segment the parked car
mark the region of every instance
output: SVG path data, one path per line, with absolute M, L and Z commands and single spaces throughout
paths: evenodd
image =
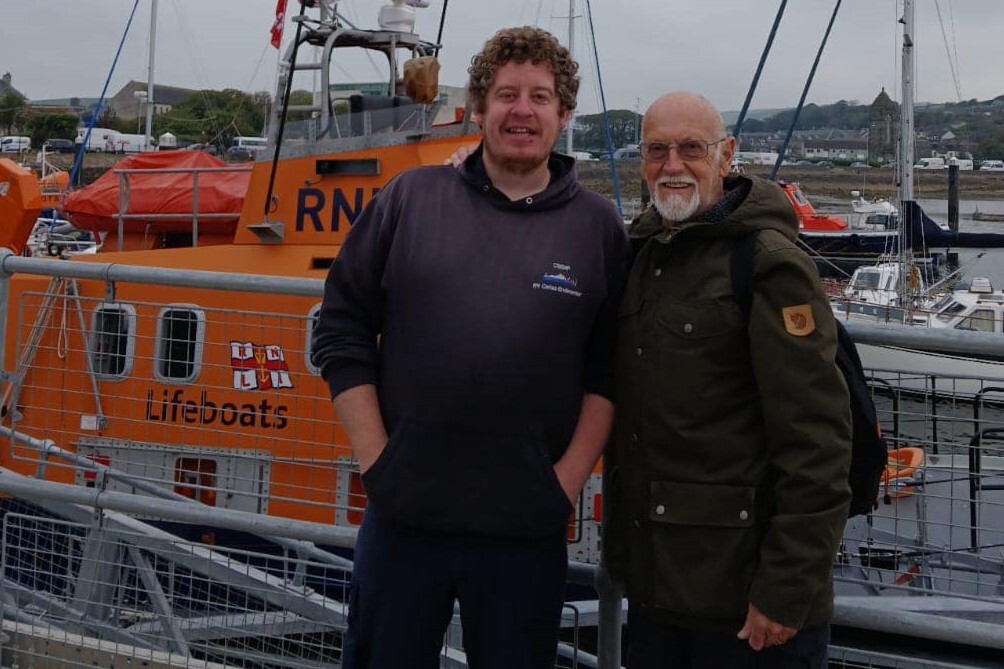
M 641 155 L 639 148 L 636 146 L 630 146 L 617 149 L 614 153 L 614 160 L 640 159 Z
M 827 160 L 823 160 L 815 163 L 815 167 L 826 168 L 833 168 L 835 164 L 831 161 Z
M 1004 171 L 1004 161 L 1000 160 L 985 160 L 980 163 L 979 171 Z
M 53 154 L 73 154 L 73 140 L 46 140 L 43 146 L 48 153 Z
M 244 146 L 233 146 L 227 149 L 227 156 L 234 159 L 241 160 L 253 160 L 256 155 L 256 150 L 250 147 Z
M 185 150 L 199 150 L 204 151 L 211 155 L 217 155 L 217 148 L 214 144 L 198 143 L 194 143 L 187 146 Z
M 867 163 L 859 161 L 855 161 L 848 166 L 852 168 L 865 169 L 870 169 L 872 166 Z

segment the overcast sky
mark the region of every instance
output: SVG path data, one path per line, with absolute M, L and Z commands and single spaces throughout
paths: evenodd
M 722 110 L 739 110 L 781 0 L 592 0 L 593 23 L 608 108 L 643 108 L 662 92 L 679 89 L 703 93 Z M 100 95 L 135 0 L 0 0 L 0 71 L 11 71 L 15 87 L 32 99 Z M 276 0 L 159 0 L 155 82 L 182 87 L 272 91 L 278 53 L 267 44 Z M 917 100 L 926 101 L 991 98 L 1004 93 L 1004 38 L 1004 0 L 917 0 Z M 844 99 L 869 103 L 884 85 L 895 100 L 900 98 L 899 55 L 901 1 L 893 0 L 844 0 L 807 100 L 825 104 Z M 500 27 L 533 23 L 553 31 L 564 43 L 568 36 L 568 0 L 451 0 L 443 40 L 441 83 L 463 86 L 470 56 Z M 836 0 L 790 0 L 753 104 L 756 109 L 795 106 Z M 131 79 L 146 81 L 151 0 L 142 0 L 109 87 L 109 96 Z M 578 109 L 586 114 L 600 110 L 599 91 L 587 20 L 577 20 L 573 48 L 584 78 Z M 341 0 L 342 12 L 360 27 L 373 27 L 381 0 Z M 431 0 L 430 8 L 419 11 L 417 32 L 434 41 L 444 0 Z M 349 73 L 365 81 L 379 78 L 374 67 L 364 62 Z M 585 0 L 576 0 L 577 15 L 585 16 Z M 291 15 L 299 6 L 298 0 L 289 0 Z M 287 24 L 284 47 L 294 32 Z M 959 77 L 953 78 L 949 52 Z

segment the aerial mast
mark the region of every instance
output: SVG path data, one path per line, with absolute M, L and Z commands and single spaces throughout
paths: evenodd
M 148 151 L 152 149 L 152 124 L 154 108 L 154 67 L 157 9 L 158 0 L 151 0 L 151 24 L 149 42 L 149 49 L 147 85 L 146 110 L 146 120 L 144 140 L 144 150 Z
M 908 304 L 916 291 L 911 278 L 916 271 L 913 263 L 911 237 L 916 222 L 912 220 L 914 208 L 905 205 L 914 199 L 913 186 L 914 140 L 914 62 L 913 58 L 914 14 L 913 0 L 904 0 L 904 12 L 901 21 L 903 25 L 903 38 L 901 64 L 902 89 L 899 160 L 898 171 L 900 179 L 900 195 L 902 216 L 899 227 L 899 257 L 900 261 L 897 288 L 901 303 Z
M 914 160 L 914 56 L 913 52 L 914 18 L 914 9 L 913 0 L 904 0 L 904 12 L 901 21 L 903 25 L 903 39 L 901 63 L 902 94 L 901 109 L 899 170 L 901 200 L 906 201 L 914 199 L 912 175 Z
M 575 0 L 569 0 L 568 33 L 568 51 L 574 58 L 574 42 Z M 565 131 L 566 156 L 573 156 L 573 124 L 574 110 L 569 119 Z

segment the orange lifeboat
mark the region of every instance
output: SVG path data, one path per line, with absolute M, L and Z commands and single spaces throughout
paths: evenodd
M 840 217 L 817 213 L 812 205 L 802 192 L 798 184 L 782 182 L 778 182 L 792 206 L 799 221 L 799 228 L 803 231 L 843 231 L 848 229 L 848 222 Z
M 9 159 L 0 159 L 0 235 L 0 247 L 6 247 L 18 254 L 22 252 L 44 204 L 37 177 L 29 171 L 21 167 Z

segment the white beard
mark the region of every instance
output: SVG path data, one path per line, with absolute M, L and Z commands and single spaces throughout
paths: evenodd
M 662 177 L 656 183 L 656 188 L 653 197 L 653 202 L 657 210 L 666 221 L 673 222 L 682 222 L 693 216 L 700 206 L 700 197 L 696 181 L 687 177 L 680 177 L 673 179 Z M 659 187 L 663 184 L 685 184 L 692 185 L 689 197 L 666 192 Z

